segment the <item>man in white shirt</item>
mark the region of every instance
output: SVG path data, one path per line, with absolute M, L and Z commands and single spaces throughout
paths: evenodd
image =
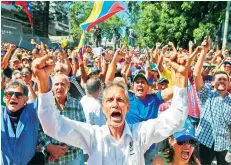
M 38 84 L 39 93 L 38 97 L 39 101 L 38 110 L 38 115 L 43 129 L 46 134 L 60 141 L 82 149 L 89 155 L 88 164 L 91 165 L 112 165 L 116 164 L 125 165 L 144 165 L 144 154 L 151 144 L 160 142 L 174 133 L 174 132 L 182 130 L 186 118 L 188 113 L 188 106 L 186 85 L 188 76 L 188 65 L 184 66 L 173 62 L 178 66 L 180 73 L 176 73 L 174 93 L 172 104 L 168 110 L 155 119 L 151 119 L 143 122 L 132 125 L 128 125 L 125 120 L 125 116 L 129 109 L 128 92 L 125 86 L 119 83 L 113 83 L 104 90 L 103 97 L 102 108 L 107 120 L 107 124 L 100 127 L 76 121 L 73 121 L 62 116 L 55 110 L 55 102 L 52 93 L 49 89 L 49 76 L 52 72 L 53 68 L 52 60 L 47 56 L 43 56 L 42 58 L 37 58 L 33 63 L 33 71 Z M 185 60 L 179 57 L 176 61 L 182 64 L 185 64 Z
M 86 118 L 86 122 L 92 125 L 96 125 L 101 126 L 105 124 L 105 118 L 101 108 L 100 102 L 99 102 L 98 98 L 102 87 L 101 86 L 101 80 L 98 78 L 91 78 L 87 81 L 85 91 L 86 91 L 86 95 L 81 98 L 80 102 L 83 107 L 84 113 Z

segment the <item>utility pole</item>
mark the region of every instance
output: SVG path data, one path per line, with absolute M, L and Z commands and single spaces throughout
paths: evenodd
M 226 11 L 225 20 L 224 27 L 224 31 L 223 40 L 222 49 L 225 49 L 227 45 L 227 39 L 228 35 L 227 37 L 228 33 L 229 19 L 229 15 L 230 5 L 230 1 L 227 1 Z

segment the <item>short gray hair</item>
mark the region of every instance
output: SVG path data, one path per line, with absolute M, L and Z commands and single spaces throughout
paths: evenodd
M 52 78 L 52 84 L 56 78 L 60 77 L 64 77 L 69 84 L 69 77 L 66 75 L 62 73 L 55 73 Z
M 57 70 L 61 70 L 62 67 L 66 72 L 68 70 L 68 66 L 67 65 L 63 63 L 57 62 L 54 69 L 55 73 Z
M 24 96 L 28 96 L 28 88 L 25 83 L 21 80 L 13 80 L 15 81 L 11 81 L 7 84 L 5 89 L 4 92 L 7 92 L 9 89 L 10 88 L 20 87 L 23 91 Z
M 99 90 L 102 85 L 101 84 L 101 80 L 98 78 L 91 78 L 87 81 L 85 90 L 87 94 L 94 94 L 99 91 Z
M 126 87 L 125 83 L 116 81 L 112 81 L 114 82 L 109 82 L 103 92 L 102 99 L 103 101 L 105 99 L 105 95 L 107 91 L 113 87 L 118 87 L 124 89 L 124 91 L 126 98 L 126 99 L 129 104 L 129 96 L 127 86 Z

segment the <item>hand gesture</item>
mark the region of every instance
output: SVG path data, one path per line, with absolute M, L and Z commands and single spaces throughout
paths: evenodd
M 163 43 L 157 42 L 156 45 L 156 49 L 158 49 L 161 45 Z
M 146 69 L 150 69 L 150 63 L 148 59 L 146 62 Z
M 170 63 L 172 68 L 178 73 L 184 76 L 188 74 L 188 70 L 190 66 L 189 60 L 188 56 L 183 54 L 179 54 L 175 52 L 173 52 L 173 54 L 168 58 L 166 58 L 164 59 Z
M 13 44 L 10 44 L 9 49 L 11 50 L 13 50 L 17 47 Z
M 207 53 L 210 48 L 210 40 L 209 40 L 207 38 L 202 42 L 201 46 L 205 49 L 203 50 Z
M 104 55 L 105 60 L 106 60 L 110 61 L 112 56 L 114 53 L 113 51 L 107 50 L 105 52 L 105 57 Z
M 128 64 L 132 63 L 131 62 L 131 57 L 133 57 L 129 55 L 129 52 L 127 52 L 125 56 L 125 62 Z
M 53 71 L 54 68 L 54 64 L 52 59 L 47 55 L 45 55 L 45 56 L 35 59 L 32 64 L 32 70 L 34 75 L 37 79 L 41 81 L 45 79 L 49 79 L 48 78 Z
M 32 87 L 33 85 L 33 83 L 31 79 L 27 81 L 24 81 L 25 83 L 28 87 Z
M 125 58 L 126 52 L 123 50 L 127 47 L 123 46 L 121 49 L 117 49 L 117 51 L 115 53 L 113 58 L 118 62 L 122 59 Z
M 168 45 L 172 47 L 174 46 L 173 42 L 169 41 Z
M 168 48 L 168 45 L 165 45 L 162 49 L 162 53 L 165 54 Z
M 189 47 L 191 47 L 191 49 L 194 45 L 195 44 L 191 41 L 189 41 Z

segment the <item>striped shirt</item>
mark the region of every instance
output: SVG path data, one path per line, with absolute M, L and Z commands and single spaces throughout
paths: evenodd
M 228 126 L 229 125 L 231 124 L 231 95 L 229 94 L 226 95 L 223 99 L 218 91 L 216 91 L 212 90 L 210 85 L 209 84 L 205 84 L 203 88 L 199 91 L 198 90 L 198 95 L 201 108 L 200 121 L 196 132 L 196 136 L 200 143 L 208 147 L 208 148 L 212 148 L 213 143 L 214 145 L 214 151 L 223 151 L 228 149 L 230 140 L 230 134 Z
M 72 120 L 84 122 L 86 122 L 86 121 L 82 106 L 78 100 L 74 98 L 73 98 L 68 95 L 67 98 L 65 105 L 63 110 L 59 110 L 59 109 L 56 104 L 56 110 L 59 111 L 60 114 Z M 69 146 L 69 150 L 66 152 L 64 156 L 58 159 L 53 162 L 49 162 L 49 164 L 62 165 L 64 165 L 80 156 L 84 157 L 83 152 L 81 149 L 75 147 Z M 44 152 L 46 162 L 48 163 L 48 159 L 50 155 L 46 149 L 46 148 L 50 143 L 56 145 L 69 145 L 60 142 L 48 136 L 40 129 L 39 134 L 39 138 L 40 148 L 42 144 L 42 149 Z

